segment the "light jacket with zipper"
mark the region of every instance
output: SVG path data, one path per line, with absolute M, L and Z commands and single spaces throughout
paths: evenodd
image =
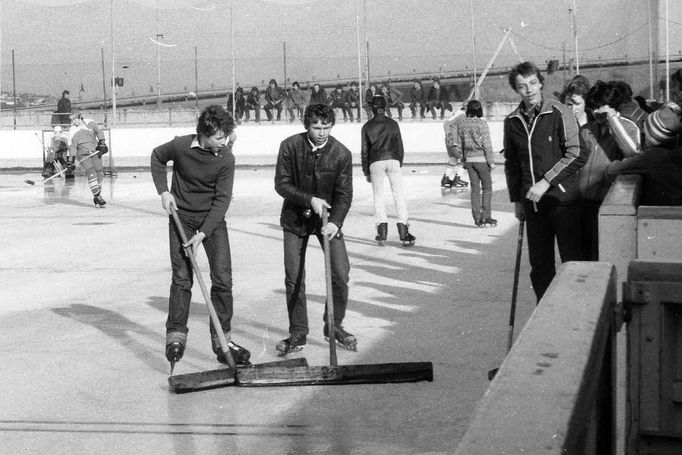
M 577 171 L 586 162 L 586 154 L 581 151 L 577 123 L 573 114 L 568 107 L 553 99 L 544 99 L 533 123 L 529 126 L 524 116 L 521 112 L 522 104 L 504 119 L 504 144 L 505 170 L 510 202 L 523 202 L 528 189 L 543 178 L 549 183 L 550 187 L 539 202 L 543 206 L 552 206 L 577 202 L 580 197 L 577 178 Z

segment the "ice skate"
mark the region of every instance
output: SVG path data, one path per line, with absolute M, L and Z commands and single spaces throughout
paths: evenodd
M 483 223 L 485 227 L 496 227 L 497 225 L 497 220 L 492 218 L 487 218 L 481 221 Z
M 248 350 L 232 341 L 227 343 L 230 351 L 234 360 L 237 365 L 249 365 L 251 364 L 249 360 L 251 354 Z M 228 364 L 227 359 L 224 353 L 221 349 L 213 349 L 218 352 L 216 352 L 216 357 L 217 361 L 224 364 Z
M 93 200 L 96 207 L 101 208 L 105 208 L 106 202 L 103 198 L 102 198 L 100 193 L 98 193 L 94 198 Z
M 459 176 L 455 176 L 454 180 L 451 180 L 451 187 L 461 188 L 465 188 L 470 184 L 466 181 L 462 180 Z
M 337 345 L 345 349 L 350 351 L 357 352 L 357 340 L 355 336 L 344 330 L 343 326 L 335 326 L 335 340 Z M 329 328 L 327 324 L 325 324 L 323 330 L 323 334 L 326 340 L 330 339 L 329 338 Z
M 379 223 L 377 226 L 377 234 L 375 238 L 375 239 L 379 245 L 384 245 L 385 242 L 387 238 L 387 223 Z
M 403 246 L 413 246 L 416 239 L 413 235 L 409 233 L 408 225 L 403 223 L 397 223 L 398 233 Z
M 474 221 L 475 226 L 478 228 L 485 227 L 483 219 L 477 218 L 475 218 Z
M 300 351 L 307 342 L 306 335 L 290 334 L 288 338 L 280 341 L 275 347 L 280 357 L 288 355 L 290 353 Z
M 448 174 L 443 174 L 443 176 L 440 183 L 441 184 L 441 188 L 449 188 L 452 186 L 453 182 L 447 175 Z

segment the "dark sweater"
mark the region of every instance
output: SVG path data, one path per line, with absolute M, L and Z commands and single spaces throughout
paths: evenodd
M 151 155 L 151 173 L 158 194 L 168 191 L 166 163 L 173 160 L 173 173 L 170 193 L 174 196 L 179 212 L 195 216 L 205 216 L 202 226 L 199 230 L 209 237 L 218 224 L 223 221 L 231 201 L 234 180 L 235 160 L 230 144 L 216 154 L 198 147 L 191 148 L 191 144 L 196 135 L 178 136 L 170 141 L 155 148 Z

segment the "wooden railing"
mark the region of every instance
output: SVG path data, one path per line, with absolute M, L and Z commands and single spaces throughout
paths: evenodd
M 563 265 L 509 353 L 476 410 L 471 425 L 454 453 L 461 455 L 504 454 L 615 454 L 615 345 L 616 322 L 614 311 L 616 300 L 616 273 L 612 264 L 601 262 L 570 262 Z

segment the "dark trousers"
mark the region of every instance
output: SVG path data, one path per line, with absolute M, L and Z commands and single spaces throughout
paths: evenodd
M 286 297 L 289 321 L 289 333 L 307 335 L 309 331 L 307 308 L 305 277 L 305 257 L 310 236 L 301 236 L 285 230 L 283 234 Z M 331 268 L 332 289 L 334 308 L 334 319 L 336 327 L 341 325 L 344 319 L 348 300 L 348 286 L 350 266 L 343 235 L 332 238 L 329 243 Z M 322 245 L 322 236 L 317 233 L 318 242 Z M 315 267 L 323 268 L 325 263 L 321 263 Z M 325 308 L 324 320 L 326 321 L 326 306 Z
M 260 122 L 260 106 L 258 106 L 246 105 L 244 113 L 244 118 L 247 122 L 250 118 L 250 110 L 253 110 L 255 119 L 256 122 Z
M 599 210 L 601 203 L 600 201 L 584 200 L 581 203 L 582 238 L 584 260 L 589 261 L 599 261 L 599 256 L 598 227 Z
M 230 331 L 233 311 L 232 276 L 229 238 L 224 219 L 219 225 L 202 243 L 208 259 L 211 283 L 210 296 L 224 333 Z M 188 332 L 187 324 L 189 315 L 192 285 L 194 281 L 190 259 L 186 257 L 180 236 L 173 219 L 169 217 L 169 232 L 170 254 L 172 270 L 172 281 L 170 289 L 169 309 L 166 327 L 168 332 L 174 331 L 184 333 Z M 178 213 L 180 219 L 188 238 L 201 226 L 204 217 L 194 217 Z M 212 335 L 216 333 L 212 323 L 209 329 Z
M 392 118 L 391 109 L 389 108 L 394 107 L 398 109 L 399 120 L 402 120 L 402 112 L 404 108 L 404 104 L 400 102 L 395 102 L 387 105 L 386 109 L 386 113 L 389 118 Z
M 465 162 L 464 167 L 468 172 L 471 188 L 471 195 L 470 193 L 472 215 L 475 221 L 484 220 L 491 218 L 492 179 L 489 165 L 485 162 Z
M 272 109 L 275 109 L 277 113 L 277 120 L 281 120 L 281 115 L 283 108 L 282 103 L 273 104 L 269 103 L 265 105 L 263 109 L 265 110 L 267 117 L 268 120 L 273 120 Z
M 416 110 L 417 106 L 419 107 L 420 117 L 421 118 L 425 118 L 425 111 L 426 105 L 423 103 L 418 103 L 414 102 L 409 105 L 409 107 L 412 115 L 412 119 L 416 119 Z
M 436 101 L 428 101 L 428 107 L 433 119 L 436 119 L 437 116 L 436 109 L 440 109 L 440 119 L 444 119 L 444 114 L 445 110 L 452 111 L 452 105 L 446 102 Z
M 525 200 L 528 251 L 531 268 L 530 278 L 538 301 L 539 302 L 556 274 L 555 257 L 555 241 L 558 246 L 561 262 L 583 260 L 582 248 L 580 207 L 578 204 L 562 205 L 546 208 L 542 207 L 535 213 L 533 204 Z

